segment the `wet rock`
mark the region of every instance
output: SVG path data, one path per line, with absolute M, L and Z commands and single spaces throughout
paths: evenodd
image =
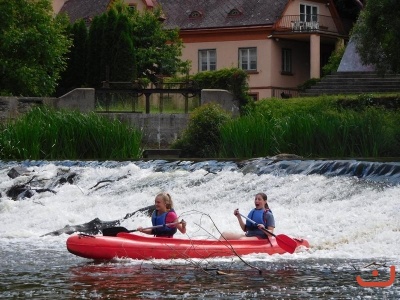
M 47 233 L 41 236 L 46 236 L 50 235 L 53 236 L 57 236 L 63 234 L 71 234 L 77 232 L 93 235 L 101 233 L 103 229 L 118 226 L 124 220 L 132 217 L 138 213 L 144 213 L 150 216 L 155 209 L 154 204 L 149 206 L 145 207 L 133 212 L 126 215 L 122 219 L 111 221 L 103 221 L 98 218 L 96 218 L 86 223 L 78 225 L 67 225 L 63 228 Z
M 272 160 L 298 160 L 305 159 L 301 156 L 299 156 L 295 154 L 281 153 L 274 156 L 270 157 L 267 157 Z
M 25 175 L 30 175 L 31 172 L 28 169 L 21 166 L 16 166 L 18 167 L 13 167 L 7 174 L 10 178 L 14 179 L 20 176 Z

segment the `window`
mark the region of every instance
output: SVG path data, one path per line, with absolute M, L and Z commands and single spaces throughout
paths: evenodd
M 282 65 L 281 72 L 284 73 L 292 73 L 292 51 L 291 49 L 283 48 L 282 51 Z
M 199 57 L 199 71 L 211 71 L 216 70 L 216 50 L 214 49 L 207 49 L 205 50 L 199 50 L 198 59 Z
M 193 11 L 189 14 L 189 18 L 198 18 L 202 17 L 202 13 L 199 11 Z
M 259 93 L 248 93 L 249 98 L 250 97 L 255 101 L 257 101 L 259 97 Z
M 317 15 L 318 17 L 318 7 L 316 6 L 307 5 L 303 4 L 300 4 L 300 21 L 307 22 L 317 22 L 318 20 Z
M 241 11 L 235 8 L 231 10 L 228 14 L 228 16 L 232 17 L 235 16 L 239 16 L 243 13 Z
M 239 67 L 244 70 L 251 71 L 256 71 L 257 69 L 257 48 L 239 48 Z

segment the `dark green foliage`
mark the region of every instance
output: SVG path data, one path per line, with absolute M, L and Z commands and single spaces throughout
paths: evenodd
M 102 64 L 103 63 L 102 56 L 102 29 L 104 25 L 106 17 L 107 16 L 103 15 L 102 16 L 94 18 L 89 30 L 88 43 L 88 53 L 87 76 L 87 82 L 90 87 L 96 87 L 100 86 L 102 80 L 105 80 L 105 71 Z
M 215 71 L 210 71 L 200 72 L 194 75 L 193 78 L 201 89 L 225 89 L 233 93 L 239 101 L 241 106 L 246 105 L 251 99 L 247 93 L 249 89 L 247 80 L 249 75 L 241 69 L 237 68 L 226 68 Z
M 112 60 L 110 66 L 110 70 L 111 78 L 116 81 L 132 81 L 135 77 L 135 71 L 136 66 L 135 57 L 133 54 L 135 50 L 133 43 L 132 34 L 132 30 L 131 25 L 129 21 L 128 16 L 124 15 L 120 15 L 117 21 L 115 31 L 115 43 L 114 52 L 112 56 Z
M 356 42 L 356 47 L 364 64 L 373 64 L 380 73 L 391 72 L 400 73 L 400 57 L 399 53 L 400 45 L 400 38 L 399 29 L 400 23 L 399 19 L 400 9 L 400 1 L 394 0 L 368 0 L 363 10 L 361 11 L 359 19 L 353 29 L 353 36 Z
M 69 159 L 73 160 L 86 159 L 124 159 L 139 158 L 141 154 L 141 133 L 137 130 L 127 126 L 116 120 L 111 120 L 93 113 L 86 114 L 70 111 L 57 111 L 44 107 L 36 107 L 18 119 L 1 127 L 0 142 L 0 159 L 43 159 L 47 160 L 56 159 Z
M 133 17 L 133 44 L 135 48 L 135 58 L 137 62 L 137 67 L 138 77 L 146 77 L 153 82 L 158 82 L 157 75 L 170 76 L 182 70 L 184 64 L 180 59 L 183 45 L 179 35 L 178 29 L 170 30 L 165 30 L 160 21 L 163 12 L 158 8 L 152 11 L 145 11 L 141 13 L 136 12 Z
M 222 125 L 230 119 L 230 116 L 217 104 L 210 103 L 202 106 L 194 110 L 190 117 L 188 126 L 181 139 L 180 139 L 172 145 L 172 149 L 182 149 L 182 157 L 216 157 L 220 147 L 220 129 Z
M 355 0 L 334 0 L 334 3 L 337 10 L 340 16 L 340 17 L 354 21 L 356 20 L 358 16 L 360 11 L 360 7 L 357 5 Z
M 306 81 L 302 84 L 298 85 L 298 88 L 300 91 L 304 91 L 308 89 L 312 86 L 314 85 L 322 79 L 319 78 L 312 78 Z
M 100 71 L 105 77 L 101 78 L 101 80 L 106 80 L 108 76 L 109 81 L 116 81 L 114 71 L 116 66 L 113 66 L 113 62 L 115 58 L 116 54 L 116 50 L 122 46 L 117 44 L 117 40 L 122 32 L 116 32 L 118 19 L 119 17 L 115 9 L 111 8 L 105 15 L 103 21 L 102 33 L 101 48 L 101 59 L 100 57 L 101 65 Z
M 364 110 L 369 107 L 384 108 L 390 110 L 395 110 L 393 111 L 400 110 L 400 96 L 391 96 L 393 95 L 385 96 L 380 96 L 369 94 L 362 94 L 354 98 L 342 98 L 337 100 L 338 108 L 350 109 L 360 111 Z
M 179 37 L 178 30 L 164 30 L 160 21 L 162 12 L 158 9 L 142 12 L 130 10 L 122 1 L 115 1 L 110 9 L 105 13 L 94 17 L 89 30 L 87 52 L 87 85 L 91 87 L 101 87 L 103 81 L 130 82 L 139 78 L 146 78 L 153 82 L 157 82 L 159 76 L 169 76 L 181 71 L 184 65 L 180 59 L 182 47 L 182 42 Z
M 62 80 L 60 81 L 57 93 L 58 96 L 63 94 L 73 89 L 85 86 L 86 81 L 87 65 L 87 49 L 88 31 L 84 22 L 81 20 L 69 26 L 69 31 L 72 38 L 73 44 L 70 51 L 68 55 L 68 61 L 67 68 L 61 75 Z
M 344 53 L 345 49 L 346 48 L 342 47 L 333 52 L 329 58 L 328 62 L 322 69 L 324 77 L 326 75 L 327 75 L 337 72 L 339 66 Z
M 25 0 L 0 0 L 0 95 L 33 96 L 49 96 L 54 92 L 61 73 L 66 67 L 65 56 L 70 46 L 71 42 L 67 37 L 65 30 L 68 24 L 66 19 L 62 15 L 54 19 L 50 0 L 39 0 L 35 1 Z

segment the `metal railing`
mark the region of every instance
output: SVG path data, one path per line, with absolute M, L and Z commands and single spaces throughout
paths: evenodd
M 200 95 L 201 91 L 198 87 L 196 82 L 192 81 L 185 82 L 159 83 L 154 86 L 146 87 L 136 82 L 113 82 L 105 81 L 102 88 L 96 89 L 96 99 L 95 104 L 97 112 L 127 112 L 142 113 L 143 111 L 148 114 L 150 111 L 151 102 L 150 98 L 153 94 L 156 102 L 153 106 L 158 108 L 159 113 L 163 113 L 165 107 L 169 102 L 172 106 L 176 106 L 176 103 L 171 104 L 172 101 L 180 103 L 184 106 L 184 113 L 188 113 L 190 107 L 199 105 L 200 101 Z M 177 94 L 182 97 L 172 97 Z
M 281 17 L 276 23 L 275 28 L 276 31 L 303 32 L 314 32 L 312 31 L 336 33 L 342 35 L 347 34 L 344 29 L 342 22 L 339 18 L 334 18 L 330 16 L 318 15 L 289 15 Z
M 272 90 L 272 97 L 280 99 L 286 99 L 299 96 L 299 90 L 295 88 L 274 87 L 273 87 Z

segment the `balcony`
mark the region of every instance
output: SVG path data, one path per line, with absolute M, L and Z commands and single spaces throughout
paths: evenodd
M 292 31 L 314 31 L 319 30 L 319 22 L 317 21 L 312 21 L 308 22 L 297 20 L 295 21 L 291 21 L 291 27 Z
M 275 31 L 279 32 L 283 32 L 304 33 L 310 32 L 332 33 L 341 35 L 345 35 L 347 34 L 340 19 L 322 15 L 287 15 L 280 18 L 275 24 Z

